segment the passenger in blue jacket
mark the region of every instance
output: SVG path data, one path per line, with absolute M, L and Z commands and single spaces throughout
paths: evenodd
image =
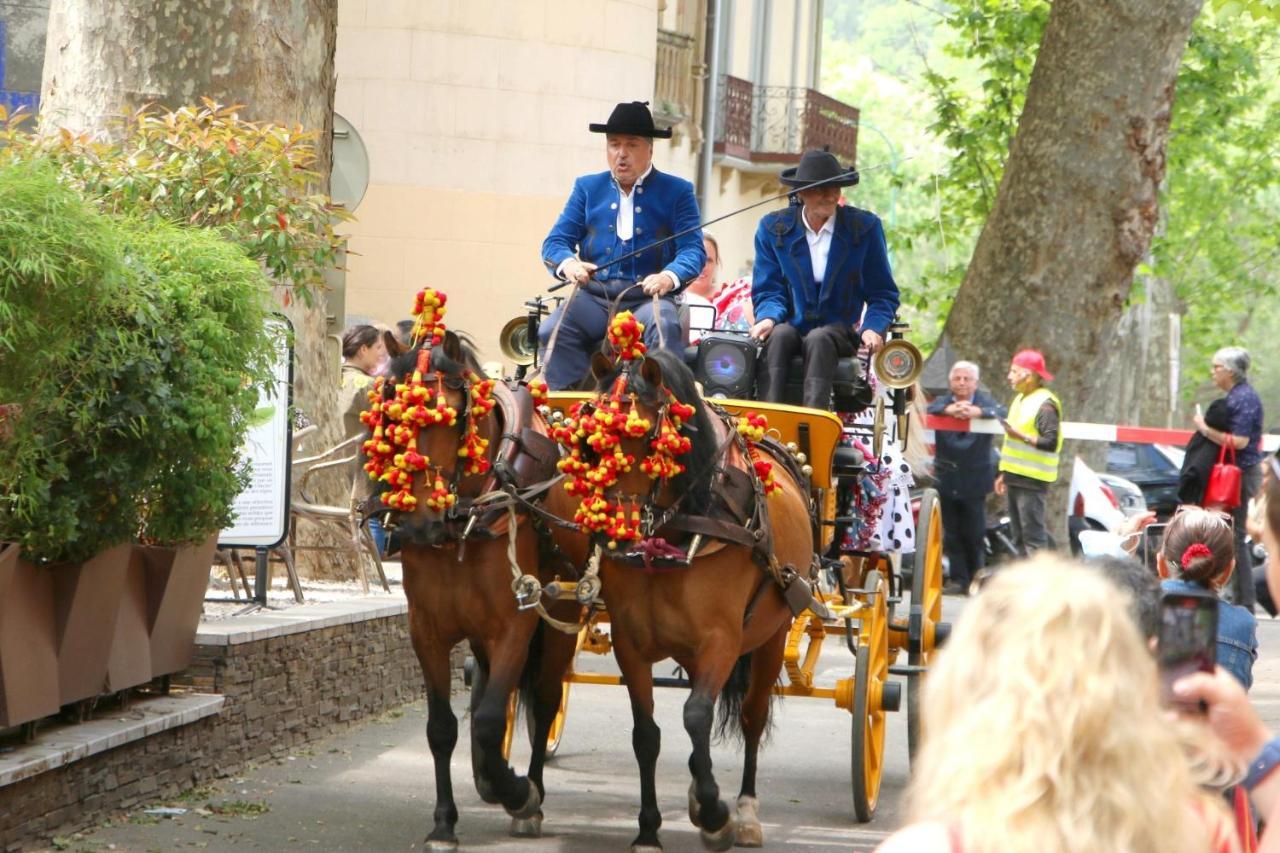
M 545 350 L 558 324 L 555 346 L 545 364 L 545 378 L 552 391 L 573 387 L 586 377 L 591 355 L 604 341 L 611 303 L 626 290 L 618 310 L 631 310 L 645 326 L 645 343 L 653 350 L 662 342 L 670 351 L 683 352 L 681 328 L 674 296 L 701 272 L 705 259 L 698 208 L 691 182 L 653 169 L 653 138 L 670 138 L 671 131 L 656 128 L 645 102 L 619 103 L 605 124 L 589 124 L 590 132 L 606 134 L 607 171 L 578 178 L 561 215 L 542 245 L 542 259 L 552 274 L 577 286 L 577 292 L 540 327 L 540 344 Z M 611 260 L 653 246 L 634 257 L 612 264 Z M 685 230 L 690 231 L 676 239 L 654 244 Z
M 789 363 L 798 352 L 804 356 L 804 406 L 829 409 L 835 361 L 853 355 L 861 344 L 874 353 L 880 349 L 899 304 L 899 293 L 890 271 L 884 234 L 879 218 L 869 212 L 840 205 L 840 188 L 858 183 L 857 172 L 843 167 L 828 151 L 805 151 L 798 166 L 781 172 L 780 181 L 796 188 L 821 181 L 821 185 L 798 191 L 800 205 L 765 215 L 758 227 L 755 240 L 752 299 L 756 321 L 750 336 L 767 343 L 758 391 L 760 399 L 777 403 L 783 399 Z

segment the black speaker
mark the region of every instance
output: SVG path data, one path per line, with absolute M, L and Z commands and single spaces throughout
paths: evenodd
M 761 345 L 744 334 L 722 333 L 712 333 L 702 337 L 698 346 L 694 367 L 696 379 L 703 385 L 704 396 L 741 399 L 753 399 L 757 367 Z

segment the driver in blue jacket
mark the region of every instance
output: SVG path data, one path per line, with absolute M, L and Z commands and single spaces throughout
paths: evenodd
M 797 191 L 801 204 L 765 215 L 756 232 L 752 293 L 755 321 L 750 336 L 767 343 L 758 391 L 761 401 L 782 402 L 790 363 L 796 354 L 804 355 L 803 405 L 829 410 L 836 359 L 853 355 L 860 345 L 877 353 L 899 305 L 899 293 L 890 269 L 884 234 L 879 218 L 870 212 L 839 204 L 840 188 L 858 183 L 857 172 L 842 166 L 833 154 L 813 149 L 804 153 L 798 166 L 781 172 L 781 182 L 796 187 L 822 183 Z
M 542 259 L 553 275 L 579 288 L 540 328 L 540 347 L 546 349 L 554 329 L 559 325 L 555 346 L 545 364 L 545 378 L 551 391 L 574 387 L 586 377 L 591 355 L 604 341 L 611 303 L 626 290 L 618 309 L 632 311 L 645 328 L 645 343 L 653 350 L 662 342 L 670 350 L 683 353 L 681 327 L 674 295 L 701 272 L 705 259 L 698 208 L 691 182 L 652 168 L 653 138 L 669 138 L 672 131 L 657 129 L 645 102 L 619 103 L 605 124 L 589 124 L 590 132 L 606 134 L 607 171 L 578 178 L 561 215 L 542 245 Z M 690 232 L 615 264 L 611 261 L 686 230 Z

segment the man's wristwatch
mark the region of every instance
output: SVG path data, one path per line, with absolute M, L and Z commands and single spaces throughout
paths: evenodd
M 1242 783 L 1246 790 L 1251 791 L 1259 784 L 1274 770 L 1280 765 L 1280 737 L 1268 742 L 1263 748 L 1256 759 L 1249 765 L 1248 772 Z

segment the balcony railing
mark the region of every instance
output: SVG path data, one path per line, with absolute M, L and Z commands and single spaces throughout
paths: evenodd
M 664 118 L 673 123 L 693 116 L 696 101 L 695 92 L 696 81 L 693 72 L 693 50 L 695 42 L 693 37 L 677 32 L 658 29 L 655 77 L 655 97 L 654 112 L 656 118 Z
M 803 150 L 825 147 L 843 161 L 852 164 L 856 162 L 857 134 L 859 111 L 854 107 L 810 89 L 796 87 L 758 86 L 744 80 L 727 75 L 722 77 L 718 88 L 716 152 L 757 163 L 791 164 L 797 162 Z

